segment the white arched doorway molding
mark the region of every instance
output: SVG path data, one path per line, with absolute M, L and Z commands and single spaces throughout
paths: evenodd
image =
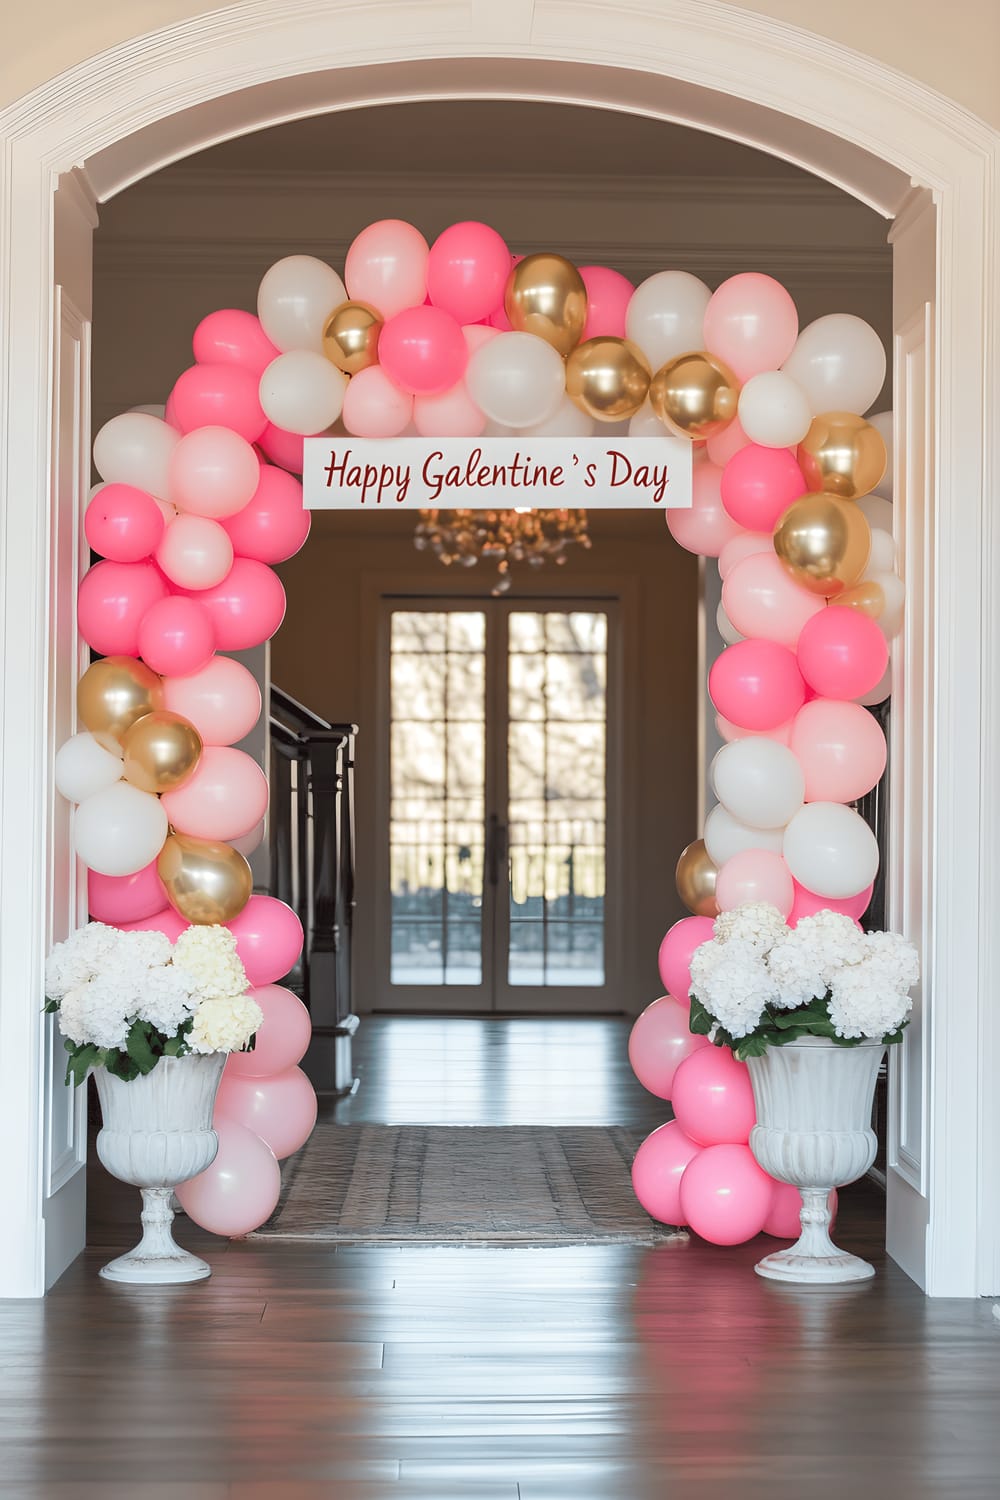
M 79 510 L 88 472 L 87 354 L 90 310 L 90 238 L 96 202 L 189 151 L 302 114 L 424 97 L 499 96 L 557 100 L 650 114 L 726 135 L 800 163 L 896 219 L 897 269 L 912 283 L 897 318 L 897 376 L 910 481 L 900 525 L 911 603 L 895 706 L 894 911 L 922 941 L 927 983 L 912 1067 L 897 1069 L 895 1162 L 889 1182 L 889 1249 L 931 1294 L 968 1296 L 1000 1291 L 1000 1219 L 995 1208 L 1000 1107 L 992 1102 L 1000 1042 L 990 1009 L 1000 967 L 994 934 L 1000 822 L 990 768 L 1000 762 L 997 649 L 1000 608 L 988 580 L 1000 575 L 1000 530 L 992 524 L 998 386 L 996 204 L 1000 137 L 946 99 L 875 61 L 794 28 L 708 0 L 649 0 L 624 9 L 612 0 L 513 0 L 502 9 L 485 0 L 298 0 L 251 0 L 136 39 L 82 63 L 0 114 L 0 217 L 8 243 L 0 275 L 0 458 L 4 483 L 4 770 L 0 856 L 0 1134 L 6 1145 L 0 1182 L 8 1223 L 0 1258 L 0 1296 L 37 1296 L 81 1243 L 80 1111 L 63 1111 L 47 1081 L 40 1007 L 44 945 L 79 913 L 65 816 L 50 792 L 52 744 L 66 732 L 79 651 L 70 615 L 80 559 Z

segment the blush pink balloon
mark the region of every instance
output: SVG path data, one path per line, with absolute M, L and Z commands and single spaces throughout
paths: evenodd
M 193 355 L 199 364 L 234 365 L 245 369 L 258 380 L 265 369 L 280 353 L 267 337 L 256 315 L 240 309 L 222 309 L 208 315 L 198 324 L 193 337 Z
M 256 679 L 243 664 L 225 656 L 214 656 L 199 670 L 180 677 L 166 676 L 163 685 L 163 707 L 189 720 L 198 731 L 205 746 L 225 746 L 234 744 L 250 732 L 259 718 L 262 704 L 261 691 Z
M 167 904 L 166 892 L 159 878 L 155 860 L 134 874 L 122 876 L 108 876 L 92 870 L 88 872 L 87 882 L 88 908 L 92 920 L 115 925 L 139 921 L 163 912 Z
M 705 312 L 703 341 L 708 350 L 729 365 L 742 384 L 757 373 L 779 369 L 795 346 L 799 325 L 795 303 L 785 288 L 773 278 L 762 273 L 750 272 L 736 275 L 723 282 L 711 297 Z
M 802 1198 L 798 1189 L 790 1184 L 774 1181 L 770 1209 L 761 1231 L 775 1238 L 797 1240 L 801 1232 L 800 1214 L 802 1206 Z M 834 1187 L 828 1196 L 828 1205 L 831 1213 L 830 1230 L 832 1231 L 838 1207 L 838 1194 Z
M 235 363 L 197 363 L 180 375 L 172 390 L 173 413 L 180 430 L 185 433 L 204 427 L 212 426 L 229 428 L 251 443 L 257 440 L 267 425 L 267 419 L 258 396 L 259 377 Z
M 207 1170 L 175 1188 L 175 1193 L 185 1213 L 200 1227 L 220 1236 L 239 1237 L 249 1234 L 270 1218 L 278 1202 L 282 1176 L 275 1155 L 259 1135 L 227 1117 L 219 1117 L 215 1123 L 219 1143 L 216 1157 Z
M 717 434 L 707 441 L 707 456 L 712 463 L 724 468 L 735 454 L 751 443 L 737 417 L 731 421 Z
M 168 906 L 145 918 L 117 922 L 113 924 L 123 931 L 157 931 L 163 933 L 172 942 L 176 942 L 178 936 L 191 925 L 172 908 Z
M 477 350 L 497 336 L 500 330 L 487 324 L 478 323 L 463 325 L 462 331 L 469 353 L 470 358 Z
M 304 465 L 304 437 L 268 423 L 258 441 L 257 445 L 268 460 L 273 464 L 293 474 L 301 475 Z
M 441 436 L 474 437 L 482 434 L 486 425 L 486 416 L 471 398 L 464 378 L 449 390 L 437 395 L 418 395 L 413 400 L 413 421 L 417 431 L 421 436 L 436 437 Z
M 719 868 L 716 884 L 716 898 L 720 911 L 731 911 L 744 904 L 762 902 L 774 905 L 786 919 L 792 909 L 794 898 L 794 883 L 781 855 L 766 849 L 747 849 L 736 853 Z
M 680 919 L 668 930 L 661 942 L 658 955 L 658 965 L 660 977 L 665 989 L 681 1004 L 689 1003 L 690 977 L 690 963 L 695 949 L 714 937 L 714 925 L 711 918 L 700 916 L 691 916 Z
M 888 645 L 875 620 L 857 610 L 844 607 L 829 607 L 808 622 L 800 635 L 797 652 L 799 668 L 805 681 L 819 696 L 836 699 L 853 699 L 865 695 L 880 682 L 888 663 Z
M 699 1236 L 712 1244 L 728 1246 L 747 1242 L 761 1232 L 771 1208 L 773 1182 L 756 1162 L 747 1144 L 719 1144 L 700 1152 L 685 1171 L 681 1181 L 680 1204 L 685 1223 Z
M 790 576 L 769 544 L 768 549 L 746 556 L 734 566 L 725 578 L 722 588 L 722 605 L 735 630 L 744 636 L 770 640 L 794 651 L 805 623 L 826 608 L 825 600 L 800 587 Z
M 686 1136 L 674 1120 L 655 1129 L 640 1145 L 632 1164 L 632 1183 L 636 1198 L 650 1217 L 660 1222 L 676 1226 L 684 1225 L 680 1203 L 680 1185 L 685 1170 L 702 1148 Z
M 740 531 L 723 549 L 719 556 L 718 563 L 720 578 L 725 580 L 735 567 L 748 557 L 762 553 L 773 553 L 773 538 L 771 533 L 749 532 Z
M 300 1068 L 292 1067 L 279 1074 L 263 1077 L 248 1077 L 230 1073 L 223 1076 L 215 1106 L 215 1119 L 231 1119 L 255 1133 L 269 1146 L 278 1160 L 286 1158 L 304 1145 L 315 1126 L 317 1114 L 317 1096 L 310 1081 Z
M 787 449 L 766 447 L 751 444 L 741 449 L 729 461 L 722 472 L 721 489 L 722 501 L 728 514 L 742 526 L 754 531 L 772 533 L 782 514 L 799 498 L 807 492 L 808 487 L 795 458 Z
M 808 890 L 795 881 L 794 886 L 795 897 L 791 913 L 788 918 L 789 926 L 795 926 L 803 917 L 813 915 L 822 910 L 829 910 L 843 914 L 858 922 L 869 906 L 874 890 L 874 883 L 869 884 L 863 891 L 849 898 L 834 898 L 824 897 Z
M 794 654 L 786 647 L 769 640 L 745 640 L 727 648 L 713 663 L 709 676 L 709 694 L 718 712 L 733 723 L 752 729 L 766 730 L 783 723 L 794 716 L 805 701 L 805 685 Z
M 146 558 L 154 551 L 163 533 L 164 518 L 155 498 L 144 491 L 127 484 L 111 483 L 103 485 L 90 502 L 85 513 L 84 528 L 89 546 L 104 558 L 121 563 L 136 562 Z
M 626 314 L 629 302 L 634 294 L 635 286 L 625 277 L 612 269 L 600 266 L 581 266 L 579 270 L 587 291 L 588 311 L 581 341 L 600 336 L 626 337 Z
M 233 563 L 233 546 L 228 534 L 219 522 L 200 515 L 179 514 L 166 527 L 156 551 L 156 562 L 170 582 L 180 588 L 199 591 L 216 586 L 228 575 Z
M 225 840 L 239 838 L 257 825 L 267 809 L 268 787 L 266 777 L 257 762 L 243 751 L 231 747 L 205 746 L 194 774 L 181 786 L 162 795 L 161 802 L 172 826 L 179 832 L 209 840 Z
M 399 436 L 409 424 L 413 418 L 414 399 L 412 394 L 402 390 L 392 382 L 380 366 L 374 365 L 360 371 L 352 377 L 345 392 L 342 416 L 343 425 L 350 434 L 371 438 L 383 438 Z
M 286 602 L 284 586 L 271 568 L 253 559 L 237 557 L 225 578 L 216 586 L 198 591 L 195 596 L 209 613 L 214 627 L 217 651 L 236 651 L 249 649 L 271 638 L 280 626 L 285 612 Z
M 127 563 L 104 560 L 92 567 L 81 580 L 78 595 L 78 621 L 81 636 L 93 650 L 103 656 L 115 655 L 138 656 L 138 627 L 147 610 L 167 594 L 168 585 L 152 560 Z
M 427 262 L 427 289 L 430 302 L 462 323 L 473 323 L 491 315 L 502 303 L 511 261 L 510 251 L 501 236 L 488 225 L 473 220 L 452 224 L 438 236 L 430 250 Z
M 667 525 L 675 540 L 685 549 L 698 555 L 718 557 L 728 542 L 738 535 L 741 529 L 724 508 L 721 497 L 722 470 L 708 461 L 695 464 L 692 482 L 693 501 L 691 509 L 671 509 L 666 512 Z
M 289 973 L 296 963 L 303 947 L 303 931 L 301 923 L 293 910 L 280 900 L 265 895 L 252 895 L 244 910 L 227 925 L 237 938 L 237 951 L 246 971 L 250 985 L 257 986 L 274 983 Z
M 380 334 L 378 352 L 379 364 L 393 383 L 414 395 L 435 395 L 451 389 L 463 376 L 468 360 L 468 350 L 459 322 L 437 306 L 408 307 L 385 323 Z
M 183 596 L 171 595 L 155 604 L 146 612 L 140 624 L 138 635 L 139 654 L 151 669 L 162 676 L 170 675 L 180 677 L 200 671 L 213 657 L 215 646 L 215 637 L 211 617 L 198 601 Z
M 229 536 L 235 553 L 266 564 L 273 564 L 285 561 L 301 549 L 310 533 L 311 515 L 303 506 L 302 486 L 289 472 L 272 465 L 262 465 L 259 484 L 252 498 L 242 510 L 221 523 Z
M 226 427 L 216 425 L 200 427 L 183 435 L 171 454 L 169 472 L 170 501 L 181 511 L 216 520 L 235 513 L 250 500 L 259 483 L 260 465 L 254 449 L 244 437 Z
M 638 1080 L 648 1091 L 660 1098 L 669 1100 L 675 1072 L 680 1063 L 695 1051 L 710 1044 L 706 1037 L 693 1035 L 690 1030 L 688 1008 L 668 994 L 655 1001 L 642 1012 L 633 1025 L 628 1044 L 629 1061 Z
M 747 738 L 760 736 L 773 740 L 789 746 L 794 719 L 790 719 L 784 723 L 765 730 L 750 729 L 734 724 L 723 716 L 716 714 L 716 724 L 720 737 L 728 743 Z
M 369 302 L 388 320 L 406 308 L 422 305 L 427 294 L 427 276 L 429 248 L 423 236 L 413 225 L 401 220 L 387 219 L 370 224 L 355 238 L 346 255 L 344 279 L 350 299 Z
M 872 790 L 885 770 L 887 755 L 885 735 L 875 717 L 858 704 L 817 697 L 804 705 L 795 718 L 789 744 L 804 770 L 806 801 L 854 802 Z
M 311 1016 L 303 1002 L 291 991 L 279 985 L 269 984 L 251 989 L 251 995 L 262 1011 L 264 1020 L 257 1031 L 253 1050 L 230 1053 L 225 1070 L 226 1075 L 257 1078 L 283 1073 L 300 1062 L 311 1041 Z
M 746 1143 L 756 1118 L 753 1094 L 746 1064 L 736 1060 L 729 1048 L 713 1046 L 694 1053 L 680 1064 L 674 1077 L 672 1104 L 676 1120 L 691 1139 L 707 1146 L 728 1143 Z

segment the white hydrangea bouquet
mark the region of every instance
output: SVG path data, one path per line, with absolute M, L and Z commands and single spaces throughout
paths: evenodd
M 690 1030 L 732 1050 L 738 1059 L 762 1055 L 766 1050 L 807 1036 L 822 1037 L 847 1047 L 869 1038 L 888 1044 L 900 1041 L 913 1004 L 908 992 L 919 979 L 919 960 L 914 946 L 892 932 L 862 933 L 849 917 L 825 909 L 802 919 L 791 929 L 779 911 L 767 903 L 753 903 L 721 914 L 714 922 L 714 938 L 702 944 L 692 956 Z
M 248 993 L 248 981 L 231 931 L 223 926 L 190 926 L 173 942 L 156 930 L 127 932 L 93 921 L 53 948 L 46 965 L 46 1012 L 56 1012 L 69 1057 L 65 1082 L 82 1083 L 91 1068 L 103 1067 L 126 1082 L 152 1071 L 161 1057 L 246 1050 L 263 1020 L 262 1010 Z

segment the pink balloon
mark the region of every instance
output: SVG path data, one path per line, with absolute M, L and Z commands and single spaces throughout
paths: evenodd
M 777 1238 L 798 1240 L 801 1230 L 800 1215 L 802 1200 L 799 1190 L 790 1184 L 774 1181 L 770 1209 L 761 1232 Z M 835 1220 L 838 1204 L 838 1194 L 834 1187 L 827 1198 L 831 1214 L 831 1230 Z
M 147 610 L 167 594 L 168 586 L 155 564 L 150 561 L 123 563 L 105 560 L 92 567 L 81 580 L 78 596 L 78 620 L 80 632 L 87 644 L 101 656 L 115 655 L 137 656 L 139 625 Z
M 216 586 L 228 575 L 233 563 L 233 546 L 228 534 L 219 522 L 197 514 L 179 514 L 166 527 L 156 552 L 156 562 L 171 583 L 181 588 L 199 591 Z
M 162 912 L 167 904 L 166 892 L 159 878 L 155 860 L 134 874 L 122 876 L 108 876 L 92 870 L 87 874 L 88 909 L 92 920 L 114 925 L 139 921 Z
M 750 737 L 762 736 L 789 746 L 794 719 L 790 719 L 784 723 L 764 730 L 746 728 L 733 723 L 721 715 L 716 714 L 716 724 L 720 737 L 728 743 Z
M 253 1050 L 231 1053 L 226 1064 L 226 1074 L 250 1078 L 265 1077 L 283 1072 L 299 1063 L 309 1046 L 312 1034 L 310 1013 L 300 999 L 291 991 L 279 985 L 269 984 L 252 989 L 251 995 L 263 1012 L 264 1019 L 257 1033 Z
M 110 483 L 102 486 L 90 502 L 85 513 L 84 528 L 89 547 L 105 558 L 122 563 L 136 562 L 148 557 L 156 547 L 164 529 L 164 519 L 156 500 L 144 491 L 126 484 Z
M 171 595 L 155 604 L 143 615 L 138 634 L 139 654 L 149 667 L 158 674 L 182 677 L 199 671 L 205 667 L 214 654 L 215 638 L 212 622 L 206 610 L 195 600 L 181 596 Z
M 423 304 L 427 291 L 429 248 L 423 236 L 413 225 L 401 220 L 387 219 L 370 224 L 354 240 L 346 256 L 344 279 L 350 299 L 366 301 L 375 307 L 387 321 L 404 309 Z
M 700 916 L 690 916 L 681 919 L 672 926 L 665 935 L 659 948 L 658 963 L 660 978 L 666 990 L 681 1004 L 688 1004 L 690 984 L 690 962 L 696 948 L 714 937 L 714 924 L 711 918 Z
M 689 1028 L 689 1013 L 687 1007 L 668 995 L 655 1001 L 642 1012 L 633 1025 L 628 1044 L 629 1061 L 638 1080 L 648 1091 L 660 1098 L 669 1100 L 675 1072 L 680 1063 L 695 1051 L 709 1045 L 707 1037 L 693 1035 Z
M 794 720 L 790 744 L 804 771 L 807 801 L 854 802 L 872 790 L 885 770 L 887 751 L 885 736 L 875 717 L 857 703 L 817 698 L 803 706 Z
M 807 492 L 808 487 L 795 458 L 787 449 L 750 444 L 737 452 L 724 467 L 721 483 L 721 497 L 727 513 L 742 526 L 754 531 L 772 533 L 782 514 L 799 498 Z
M 721 580 L 725 580 L 736 566 L 746 558 L 762 553 L 773 553 L 773 538 L 771 533 L 741 532 L 725 545 L 719 556 L 718 565 Z
M 267 809 L 269 783 L 255 760 L 243 751 L 230 747 L 204 747 L 196 771 L 183 785 L 162 795 L 161 800 L 170 822 L 177 831 L 208 840 L 225 840 L 239 838 L 257 825 Z
M 698 1235 L 712 1244 L 733 1245 L 746 1242 L 760 1233 L 770 1211 L 774 1183 L 759 1166 L 747 1145 L 719 1144 L 700 1152 L 685 1171 L 681 1182 L 680 1203 L 685 1222 Z
M 258 440 L 258 446 L 270 462 L 291 473 L 301 475 L 304 465 L 304 437 L 269 423 Z
M 173 413 L 180 430 L 185 433 L 204 427 L 212 426 L 229 428 L 251 443 L 259 438 L 268 421 L 260 404 L 258 392 L 259 377 L 235 363 L 197 363 L 182 373 L 172 390 Z
M 637 1199 L 645 1211 L 655 1220 L 677 1226 L 684 1225 L 680 1203 L 680 1186 L 683 1175 L 690 1162 L 699 1154 L 702 1148 L 686 1136 L 674 1120 L 655 1129 L 640 1145 L 632 1164 L 632 1184 Z
M 795 926 L 802 917 L 813 915 L 820 910 L 829 910 L 844 914 L 857 921 L 867 909 L 870 903 L 875 884 L 870 884 L 861 892 L 849 898 L 832 898 L 820 896 L 808 890 L 796 881 L 794 885 L 795 898 L 791 913 L 788 918 L 789 926 Z
M 753 729 L 765 730 L 777 726 L 792 717 L 805 702 L 805 686 L 794 654 L 784 646 L 768 640 L 746 640 L 729 647 L 713 663 L 709 676 L 709 693 L 718 712 L 733 723 Z
M 252 895 L 247 905 L 239 915 L 227 924 L 237 938 L 237 951 L 246 971 L 250 985 L 257 986 L 274 983 L 289 973 L 297 961 L 303 947 L 303 931 L 299 919 L 289 906 L 275 898 L 262 895 Z
M 717 434 L 707 441 L 707 456 L 712 463 L 724 468 L 736 453 L 751 443 L 737 417 L 731 421 Z
M 769 640 L 794 650 L 806 622 L 826 608 L 824 600 L 802 588 L 792 579 L 771 547 L 746 556 L 734 566 L 725 578 L 722 589 L 722 605 L 736 631 L 745 636 Z
M 215 1119 L 233 1119 L 259 1136 L 270 1147 L 278 1161 L 286 1158 L 304 1145 L 315 1126 L 317 1115 L 317 1097 L 312 1085 L 299 1067 L 292 1067 L 281 1073 L 266 1077 L 247 1077 L 232 1073 L 224 1074 L 216 1100 Z
M 117 922 L 113 924 L 123 931 L 158 931 L 163 933 L 171 942 L 175 942 L 182 931 L 186 930 L 190 924 L 172 908 L 168 906 L 148 916 L 138 919 Z
M 748 903 L 764 902 L 773 905 L 787 918 L 792 909 L 794 898 L 794 882 L 781 855 L 769 850 L 759 849 L 747 849 L 735 853 L 719 868 L 716 885 L 716 898 L 720 911 L 729 911 Z
M 236 554 L 269 564 L 285 561 L 301 549 L 309 534 L 312 514 L 303 507 L 302 486 L 293 476 L 281 468 L 262 464 L 259 484 L 252 498 L 242 510 L 222 522 Z
M 169 472 L 170 501 L 181 511 L 216 520 L 235 513 L 248 503 L 259 484 L 260 464 L 254 449 L 245 438 L 223 426 L 200 427 L 182 436 L 171 454 Z
M 351 435 L 372 438 L 398 437 L 413 419 L 414 397 L 396 386 L 380 366 L 375 365 L 360 371 L 352 377 L 345 392 L 342 419 L 345 428 Z
M 225 578 L 216 586 L 198 591 L 195 596 L 210 614 L 215 632 L 216 648 L 221 651 L 244 650 L 263 643 L 275 634 L 284 616 L 286 603 L 284 587 L 274 571 L 264 564 L 248 558 L 237 557 Z
M 635 286 L 625 277 L 612 269 L 600 266 L 581 266 L 579 270 L 587 291 L 588 303 L 588 315 L 581 338 L 582 342 L 597 336 L 625 337 L 626 329 L 625 322 L 628 305 L 635 291 Z
M 222 309 L 208 315 L 198 324 L 193 337 L 193 355 L 199 364 L 233 365 L 242 367 L 258 379 L 265 369 L 280 352 L 265 335 L 258 318 L 243 309 Z
M 188 719 L 199 732 L 205 746 L 223 746 L 235 744 L 251 731 L 259 717 L 262 703 L 260 687 L 248 668 L 226 656 L 214 656 L 199 670 L 180 677 L 166 676 L 163 685 L 163 702 L 165 708 Z
M 479 436 L 486 427 L 486 416 L 470 396 L 464 378 L 449 390 L 437 395 L 418 395 L 413 400 L 413 421 L 418 433 L 427 437 L 448 436 Z
M 729 515 L 722 503 L 720 486 L 723 471 L 709 461 L 695 464 L 692 481 L 693 503 L 691 509 L 671 509 L 666 512 L 667 525 L 675 540 L 687 550 L 700 555 L 718 557 L 727 543 L 739 534 L 741 528 Z
M 798 316 L 794 301 L 784 287 L 772 277 L 755 272 L 737 274 L 723 282 L 711 297 L 705 312 L 704 327 L 705 347 L 731 367 L 741 384 L 757 373 L 779 369 L 793 349 L 798 336 Z
M 680 1064 L 674 1078 L 672 1103 L 675 1117 L 686 1134 L 701 1145 L 709 1146 L 733 1143 L 745 1144 L 756 1119 L 753 1093 L 746 1064 L 736 1060 L 729 1048 L 712 1046 L 694 1053 Z
M 508 332 L 513 329 L 502 302 L 495 312 L 491 315 L 489 320 L 490 326 L 499 331 Z M 525 258 L 521 253 L 512 255 L 507 277 L 508 282 L 510 277 L 510 271 Z
M 416 395 L 436 395 L 448 390 L 462 378 L 468 361 L 468 350 L 459 322 L 438 307 L 422 306 L 405 309 L 384 324 L 379 340 L 378 361 L 390 380 L 402 389 Z
M 238 1237 L 251 1233 L 270 1217 L 278 1203 L 281 1185 L 280 1169 L 273 1152 L 260 1136 L 231 1119 L 222 1117 L 215 1121 L 219 1142 L 218 1153 L 207 1170 L 175 1188 L 176 1197 L 192 1221 L 208 1231 L 223 1236 Z
M 802 631 L 797 650 L 799 668 L 805 681 L 819 696 L 836 699 L 854 699 L 866 694 L 880 682 L 888 663 L 888 644 L 876 622 L 862 612 L 846 607 L 828 607 L 808 622 Z
M 473 220 L 453 224 L 439 235 L 430 250 L 427 262 L 427 289 L 430 301 L 462 323 L 473 323 L 492 314 L 502 303 L 511 261 L 510 251 L 501 236 L 488 225 Z

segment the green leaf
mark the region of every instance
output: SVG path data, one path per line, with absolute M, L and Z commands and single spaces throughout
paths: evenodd
M 185 1038 L 179 1034 L 166 1040 L 163 1050 L 163 1055 L 167 1057 L 176 1057 L 182 1055 L 185 1047 Z
M 50 1014 L 58 1012 L 60 1008 L 60 1002 L 52 999 L 47 999 L 43 1009 L 43 1014 Z
M 71 1077 L 75 1087 L 84 1082 L 91 1067 L 96 1065 L 99 1053 L 99 1049 L 93 1043 L 75 1047 L 69 1058 L 65 1082 L 69 1084 Z
M 147 1074 L 152 1071 L 158 1059 L 151 1043 L 149 1023 L 138 1020 L 131 1025 L 126 1042 L 127 1053 L 141 1074 Z
M 716 1023 L 708 1010 L 696 995 L 692 992 L 690 1002 L 689 1030 L 692 1034 L 708 1036 Z
M 739 1039 L 733 1046 L 734 1054 L 738 1060 L 744 1061 L 749 1057 L 757 1057 L 763 1055 L 768 1049 L 771 1044 L 771 1039 L 767 1034 L 752 1033 L 747 1036 Z
M 132 1080 L 139 1076 L 139 1069 L 136 1063 L 131 1059 L 127 1053 L 119 1051 L 108 1052 L 107 1060 L 105 1065 L 109 1073 L 127 1082 Z

